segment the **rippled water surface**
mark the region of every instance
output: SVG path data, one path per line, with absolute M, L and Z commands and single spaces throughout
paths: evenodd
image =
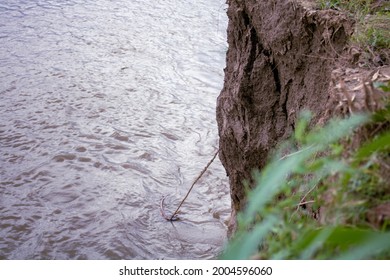
M 0 5 L 0 259 L 197 259 L 214 258 L 220 251 L 226 239 L 226 224 L 230 210 L 229 191 L 225 173 L 219 161 L 214 162 L 196 186 L 183 206 L 180 221 L 171 223 L 162 219 L 159 208 L 161 198 L 166 195 L 168 212 L 175 209 L 193 181 L 211 158 L 217 148 L 217 131 L 215 117 L 216 98 L 222 86 L 226 46 L 225 32 L 226 24 L 224 0 L 72 0 L 1 0 Z

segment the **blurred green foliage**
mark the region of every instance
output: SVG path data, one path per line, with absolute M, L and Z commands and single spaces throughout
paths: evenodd
M 390 131 L 386 129 L 367 141 L 362 141 L 358 146 L 352 148 L 357 131 L 387 120 L 390 110 L 387 106 L 387 109 L 370 115 L 355 115 L 346 119 L 333 119 L 324 127 L 318 127 L 308 130 L 311 116 L 307 111 L 303 113 L 291 139 L 278 148 L 267 166 L 260 172 L 255 172 L 256 187 L 247 194 L 248 199 L 247 208 L 238 215 L 238 229 L 220 257 L 224 259 L 374 259 L 390 258 L 390 221 L 384 221 L 379 228 L 368 221 L 367 216 L 372 208 L 385 202 L 390 202 L 389 182 L 384 179 L 381 167 L 390 154 Z

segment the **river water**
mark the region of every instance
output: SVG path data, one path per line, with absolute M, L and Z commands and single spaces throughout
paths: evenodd
M 216 98 L 223 85 L 226 45 L 226 20 L 224 0 L 2 0 L 0 4 L 0 259 L 211 259 L 217 256 L 226 241 L 226 224 L 230 211 L 230 203 L 228 183 L 221 163 L 216 160 L 195 187 L 182 208 L 181 220 L 173 223 L 167 222 L 161 217 L 159 207 L 161 198 L 167 195 L 167 212 L 173 212 L 193 182 L 215 153 L 218 143 L 215 113 Z

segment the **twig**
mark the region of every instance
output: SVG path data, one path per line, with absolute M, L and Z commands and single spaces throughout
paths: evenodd
M 298 211 L 300 206 L 303 205 L 304 201 L 309 194 L 317 187 L 317 184 L 315 184 L 302 198 L 300 201 L 300 202 L 297 206 L 297 208 L 295 212 Z
M 214 161 L 220 150 L 221 149 L 218 149 L 211 160 L 210 160 L 206 166 L 195 180 L 188 191 L 186 195 L 179 205 L 175 212 L 173 213 L 171 217 L 169 217 L 165 214 L 164 207 L 164 201 L 166 197 L 164 197 L 161 201 L 160 209 L 161 211 L 162 216 L 167 220 L 172 221 L 178 220 L 177 214 L 182 205 L 189 195 L 197 181 L 201 178 L 213 161 Z
M 175 221 L 179 219 L 177 216 L 178 215 L 172 215 L 174 216 L 170 217 L 167 215 L 166 214 L 164 208 L 164 201 L 166 197 L 167 196 L 164 196 L 161 201 L 160 206 L 161 215 L 164 216 L 162 217 L 169 221 Z
M 299 203 L 297 205 L 296 209 L 292 214 L 290 218 L 290 222 L 292 218 L 296 213 L 297 213 L 300 207 L 300 206 L 311 203 L 312 203 L 316 202 L 312 200 L 308 201 L 305 202 L 306 197 L 317 187 L 317 184 L 315 184 L 301 199 Z
M 290 154 L 285 155 L 280 158 L 279 161 L 283 160 L 284 159 L 295 155 L 305 151 L 313 147 L 315 145 L 313 144 L 309 146 L 304 148 L 304 149 L 299 150 Z
M 308 204 L 314 203 L 315 201 L 316 200 L 311 200 L 309 201 L 301 202 L 297 205 L 298 207 L 301 206 Z

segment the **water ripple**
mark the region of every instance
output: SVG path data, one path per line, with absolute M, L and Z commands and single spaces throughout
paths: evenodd
M 217 145 L 217 131 L 215 117 L 215 100 L 222 86 L 226 47 L 224 1 L 152 0 L 117 1 L 101 0 L 41 0 L 37 1 L 5 0 L 0 3 L 0 180 L 0 259 L 207 259 L 215 257 L 221 249 L 226 237 L 226 222 L 230 210 L 229 190 L 222 165 L 217 161 L 194 190 L 181 212 L 182 220 L 174 224 L 168 223 L 160 217 L 159 202 L 163 195 L 169 195 L 167 210 L 172 211 L 186 192 L 189 186 L 213 155 Z

